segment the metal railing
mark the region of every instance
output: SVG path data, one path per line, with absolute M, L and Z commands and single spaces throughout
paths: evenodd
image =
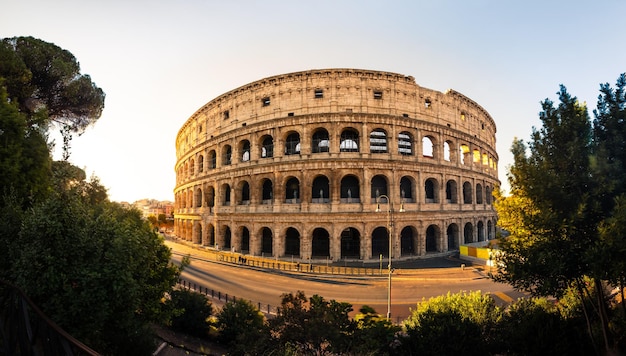
M 191 282 L 184 279 L 179 279 L 178 284 L 181 288 L 201 294 L 211 299 L 214 305 L 216 301 L 222 303 L 236 302 L 239 299 L 244 299 L 218 291 L 199 285 L 194 282 Z M 278 307 L 246 299 L 249 302 L 257 307 L 257 309 L 268 317 L 276 316 L 278 312 Z
M 0 355 L 65 355 L 69 356 L 78 355 L 99 355 L 98 353 L 74 338 L 48 318 L 28 297 L 21 289 L 7 282 L 0 280 Z

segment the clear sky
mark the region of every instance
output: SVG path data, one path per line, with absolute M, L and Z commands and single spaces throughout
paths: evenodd
M 461 92 L 485 108 L 496 121 L 500 180 L 505 184 L 507 168 L 512 162 L 510 147 L 514 137 L 529 139 L 532 127 L 539 126 L 540 101 L 549 98 L 556 102 L 559 84 L 564 84 L 571 94 L 588 103 L 591 116 L 597 100 L 599 84 L 607 82 L 614 84 L 619 74 L 626 71 L 626 47 L 624 37 L 624 18 L 626 1 L 526 0 L 406 0 L 328 0 L 308 1 L 286 0 L 245 1 L 180 0 L 19 0 L 0 3 L 0 37 L 31 36 L 53 43 L 73 53 L 81 64 L 81 70 L 106 92 L 105 110 L 97 123 L 73 141 L 71 162 L 100 178 L 112 200 L 132 202 L 145 197 L 172 201 L 175 182 L 175 137 L 182 124 L 200 107 L 220 94 L 264 77 L 302 70 L 326 68 L 352 68 L 388 71 L 413 76 L 418 85 L 440 91 L 451 89 Z

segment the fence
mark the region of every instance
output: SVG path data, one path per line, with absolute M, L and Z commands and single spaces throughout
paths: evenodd
M 43 313 L 26 295 L 21 289 L 9 283 L 0 280 L 0 355 L 65 355 L 69 356 L 78 355 L 97 355 L 99 354 L 74 338 L 58 326 Z
M 196 255 L 190 258 L 201 260 L 209 260 L 251 267 L 291 272 L 299 272 L 332 275 L 365 276 L 376 276 L 385 277 L 388 273 L 386 261 L 377 268 L 348 266 L 346 261 L 346 266 L 326 265 L 310 262 L 295 261 L 291 262 L 283 260 L 272 259 L 256 256 L 243 255 L 231 252 L 202 250 L 205 256 L 204 258 Z M 172 253 L 183 256 L 187 256 L 188 254 L 177 252 Z
M 208 298 L 210 297 L 215 303 L 215 299 L 216 301 L 225 303 L 234 302 L 239 298 L 233 295 L 229 296 L 228 294 L 205 287 L 198 285 L 194 282 L 191 282 L 183 279 L 179 279 L 178 283 L 182 288 L 202 294 Z M 258 310 L 265 314 L 268 317 L 276 315 L 278 311 L 278 307 L 267 304 L 263 304 L 260 302 L 256 302 L 248 300 L 251 304 L 256 305 Z

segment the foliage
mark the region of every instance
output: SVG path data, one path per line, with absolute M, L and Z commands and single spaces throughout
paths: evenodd
M 593 349 L 586 339 L 580 337 L 579 330 L 574 325 L 577 319 L 569 319 L 563 318 L 555 306 L 544 298 L 536 298 L 526 299 L 522 298 L 509 306 L 495 329 L 498 353 L 509 355 L 554 355 L 558 354 L 571 355 L 587 355 L 593 353 Z
M 413 316 L 411 326 L 406 328 L 406 334 L 402 339 L 401 350 L 400 354 L 407 355 L 452 355 L 456 354 L 471 355 L 486 355 L 486 347 L 484 341 L 484 337 L 481 332 L 481 326 L 472 320 L 465 318 L 457 310 L 441 310 L 427 309 Z
M 356 329 L 351 337 L 352 343 L 351 349 L 354 354 L 361 355 L 389 355 L 393 354 L 397 339 L 396 334 L 401 331 L 401 327 L 395 325 L 385 317 L 377 313 L 374 309 L 365 305 L 360 309 L 358 314 L 354 318 L 356 325 Z
M 45 201 L 36 205 L 25 214 L 15 247 L 20 252 L 16 259 L 12 270 L 13 278 L 48 316 L 75 337 L 96 349 L 113 354 L 122 354 L 131 348 L 140 347 L 139 341 L 148 341 L 141 332 L 145 331 L 148 322 L 162 321 L 168 318 L 161 301 L 165 292 L 169 292 L 178 279 L 179 269 L 170 264 L 170 252 L 137 210 L 130 210 L 102 198 L 101 194 L 104 190 L 97 181 L 77 183 L 70 190 L 58 192 Z M 152 348 L 152 344 L 144 344 L 143 349 L 148 350 Z
M 213 313 L 213 306 L 204 295 L 184 289 L 178 289 L 170 292 L 169 306 L 173 309 L 173 314 L 171 318 L 171 325 L 173 329 L 178 330 L 191 335 L 200 336 L 206 336 L 210 326 L 209 319 Z
M 483 295 L 478 291 L 468 293 L 464 292 L 431 298 L 418 304 L 404 323 L 404 328 L 407 335 L 402 339 L 403 349 L 416 350 L 414 354 L 450 354 L 467 348 L 471 354 L 481 355 L 486 352 L 490 339 L 491 331 L 501 317 L 502 312 L 495 304 L 494 300 L 487 295 Z
M 7 94 L 0 77 L 0 172 L 0 185 L 1 189 L 0 194 L 15 194 L 22 199 L 22 205 L 30 204 L 34 201 L 41 200 L 48 194 L 51 158 L 49 154 L 45 136 L 37 127 L 29 126 L 26 118 L 15 104 L 8 101 Z
M 88 126 L 93 124 L 100 116 L 104 107 L 105 93 L 91 81 L 90 76 L 81 74 L 79 63 L 71 53 L 53 44 L 31 37 L 4 38 L 0 43 L 0 77 L 5 79 L 4 83 L 9 99 L 17 104 L 19 111 L 26 115 L 30 126 L 45 130 L 52 123 L 59 124 L 64 140 L 64 150 L 65 158 L 69 158 L 69 146 L 72 133 L 81 134 Z
M 561 85 L 558 106 L 548 99 L 543 102 L 541 116 L 542 128 L 534 129 L 528 144 L 516 139 L 511 149 L 515 162 L 508 174 L 512 195 L 495 204 L 503 226 L 513 233 L 511 237 L 501 243 L 503 253 L 499 255 L 497 281 L 509 283 L 517 288 L 529 291 L 536 296 L 563 296 L 571 285 L 578 288 L 578 298 L 587 298 L 592 303 L 581 303 L 591 338 L 595 327 L 590 324 L 597 320 L 605 352 L 614 348 L 608 322 L 610 315 L 602 281 L 610 280 L 623 288 L 625 280 L 624 257 L 625 236 L 621 226 L 623 211 L 619 196 L 626 192 L 623 182 L 626 177 L 626 127 L 624 123 L 626 102 L 624 95 L 626 76 L 620 75 L 615 91 L 607 84 L 601 85 L 598 108 L 594 113 L 596 117 L 592 127 L 585 105 L 580 103 Z M 591 277 L 594 293 L 585 293 L 584 277 Z M 591 315 L 592 309 L 598 316 Z
M 216 326 L 219 332 L 218 341 L 223 344 L 229 346 L 229 353 L 233 355 L 255 354 L 260 353 L 270 347 L 269 338 L 269 331 L 265 321 L 265 317 L 258 308 L 248 301 L 243 299 L 236 299 L 238 300 L 226 303 L 217 315 L 217 319 Z
M 282 346 L 289 345 L 297 348 L 300 353 L 307 354 L 316 353 L 314 354 L 339 353 L 346 352 L 350 346 L 347 336 L 353 333 L 355 325 L 348 315 L 352 310 L 350 303 L 338 302 L 334 300 L 327 301 L 322 297 L 315 295 L 307 300 L 302 290 L 296 293 L 282 294 L 282 302 L 277 316 L 269 321 L 271 332 L 277 344 Z

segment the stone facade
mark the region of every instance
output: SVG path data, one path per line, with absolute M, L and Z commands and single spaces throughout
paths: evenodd
M 228 92 L 207 103 L 185 122 L 176 137 L 175 235 L 198 244 L 250 254 L 284 258 L 337 260 L 342 259 L 378 259 L 389 254 L 389 236 L 393 258 L 411 258 L 458 250 L 461 244 L 492 239 L 495 235 L 496 214 L 492 205 L 492 190 L 498 187 L 495 121 L 480 105 L 456 91 L 439 92 L 418 86 L 413 77 L 387 72 L 351 69 L 326 69 L 292 73 L 261 79 Z

